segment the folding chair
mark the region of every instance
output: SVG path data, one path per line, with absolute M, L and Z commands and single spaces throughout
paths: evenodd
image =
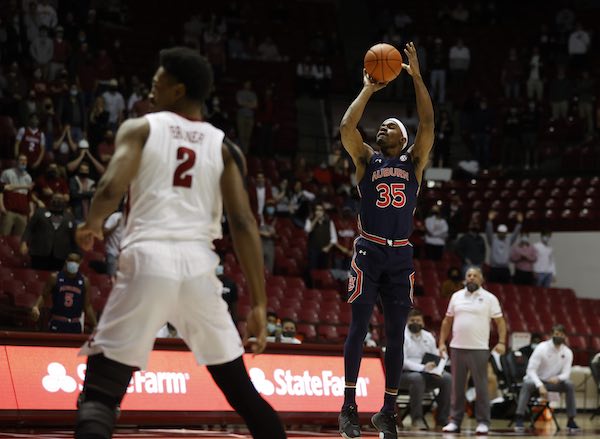
M 528 359 L 519 351 L 511 351 L 501 357 L 501 362 L 508 388 L 510 392 L 514 397 L 518 402 L 518 396 L 523 384 L 523 380 L 526 374 Z M 537 390 L 531 396 L 527 406 L 532 429 L 547 408 L 550 412 L 558 432 L 560 429 L 554 412 L 550 406 L 550 402 L 546 400 L 540 400 Z M 536 414 L 532 408 L 541 408 Z M 513 422 L 512 419 L 508 426 L 511 426 Z
M 410 413 L 410 396 L 407 388 L 399 388 L 396 403 L 398 411 L 397 423 L 399 427 L 403 427 L 403 421 Z M 436 396 L 433 390 L 425 391 L 422 401 L 423 409 L 423 420 L 428 431 L 430 428 L 426 419 L 426 414 L 430 412 L 433 406 Z

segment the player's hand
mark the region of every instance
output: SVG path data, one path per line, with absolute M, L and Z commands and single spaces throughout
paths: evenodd
M 426 371 L 430 371 L 434 369 L 436 366 L 435 362 L 429 362 L 425 364 L 424 367 Z
M 505 353 L 506 349 L 504 344 L 499 343 L 492 349 L 495 351 L 499 354 L 502 355 Z
M 445 343 L 440 343 L 438 346 L 439 353 L 441 357 L 447 358 L 447 348 Z
M 103 239 L 102 226 L 96 227 L 89 225 L 86 221 L 85 223 L 80 224 L 75 234 L 75 239 L 78 246 L 87 251 L 91 250 L 93 246 L 94 242 L 94 238 L 101 240 Z
M 517 222 L 522 223 L 524 219 L 524 217 L 523 213 L 519 212 L 518 214 L 517 212 L 516 218 Z
M 37 306 L 33 306 L 35 307 L 32 307 L 30 315 L 31 315 L 31 319 L 34 321 L 36 321 L 38 320 L 40 316 L 40 312 L 38 307 Z
M 389 82 L 381 83 L 378 82 L 367 73 L 366 69 L 363 69 L 363 84 L 364 88 L 367 88 L 372 89 L 373 92 L 377 91 L 385 87 L 388 83 Z
M 540 395 L 543 399 L 547 399 L 548 393 L 548 392 L 545 386 L 542 384 L 539 388 L 538 390 Z
M 416 47 L 413 42 L 411 42 L 406 44 L 404 52 L 408 58 L 409 64 L 402 64 L 403 69 L 407 71 L 411 77 L 419 77 L 421 76 Z
M 258 354 L 262 353 L 266 347 L 266 306 L 254 306 L 249 313 L 246 320 L 247 324 L 246 329 L 246 333 L 244 337 L 244 345 L 248 344 L 248 338 L 252 335 L 256 340 L 252 342 L 251 348 L 253 353 Z

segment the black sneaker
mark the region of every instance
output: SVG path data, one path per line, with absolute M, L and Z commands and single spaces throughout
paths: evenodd
M 371 419 L 373 426 L 380 432 L 379 439 L 397 439 L 397 415 L 394 413 L 383 412 L 381 411 L 374 415 Z
M 358 414 L 356 405 L 350 405 L 342 408 L 338 418 L 339 424 L 339 432 L 343 438 L 348 439 L 352 439 L 361 438 L 361 434 Z
M 567 423 L 567 428 L 569 433 L 576 433 L 580 431 L 581 430 L 579 426 L 575 423 L 574 419 L 569 419 Z

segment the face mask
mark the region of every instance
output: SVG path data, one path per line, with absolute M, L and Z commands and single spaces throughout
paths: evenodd
M 267 207 L 266 209 L 266 213 L 269 215 L 274 215 L 275 211 L 275 208 L 273 207 Z
M 547 245 L 549 242 L 550 241 L 550 237 L 548 236 L 542 236 L 541 239 L 542 242 Z
M 467 290 L 472 293 L 473 292 L 479 289 L 479 285 L 474 282 L 468 282 L 466 285 Z
M 218 265 L 215 270 L 216 275 L 219 276 L 223 275 L 224 269 L 225 268 L 221 265 Z
M 79 267 L 79 263 L 71 261 L 70 261 L 66 263 L 67 272 L 71 274 L 74 274 L 78 272 Z
M 85 172 L 79 172 L 78 175 L 82 178 L 87 178 L 89 175 L 89 173 Z
M 521 240 L 522 243 L 528 244 L 529 242 L 529 238 L 527 237 L 522 237 Z
M 24 171 L 26 171 L 27 165 L 21 164 L 19 164 L 18 167 L 19 170 L 23 172 Z
M 57 176 L 57 171 L 55 170 L 50 170 L 47 172 L 47 176 L 50 178 L 56 178 Z
M 420 332 L 421 331 L 423 327 L 421 324 L 415 323 L 410 323 L 408 326 L 408 328 L 410 332 L 415 334 Z
M 557 346 L 559 346 L 564 343 L 565 339 L 566 338 L 558 336 L 554 336 L 552 337 L 553 343 Z
M 454 273 L 450 275 L 450 279 L 453 281 L 458 281 L 462 278 L 461 277 L 459 273 Z
M 76 91 L 78 90 L 72 90 L 74 89 L 70 90 L 70 95 L 72 96 L 76 96 L 78 92 Z
M 531 343 L 531 348 L 534 349 L 540 344 L 538 343 Z
M 277 327 L 275 323 L 267 323 L 267 333 L 270 334 L 274 333 L 276 331 Z
M 282 334 L 283 337 L 288 337 L 292 338 L 295 337 L 295 331 L 283 331 Z
M 62 214 L 64 211 L 64 204 L 61 202 L 51 202 L 49 208 L 50 211 L 54 214 Z

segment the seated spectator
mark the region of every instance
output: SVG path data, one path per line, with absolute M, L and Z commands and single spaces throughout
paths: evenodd
M 510 259 L 515 265 L 515 272 L 513 277 L 513 281 L 515 284 L 526 285 L 533 285 L 534 280 L 533 267 L 537 259 L 537 252 L 534 246 L 529 243 L 529 234 L 522 234 L 519 243 L 512 247 Z
M 105 245 L 105 250 L 106 272 L 114 282 L 116 280 L 116 276 L 118 265 L 118 258 L 120 254 L 120 245 L 124 230 L 124 222 L 123 213 L 120 211 L 116 211 L 109 216 L 104 223 L 103 230 Z
M 266 340 L 269 342 L 276 342 L 292 344 L 301 344 L 301 342 L 296 336 L 296 323 L 292 320 L 288 318 L 284 318 L 281 323 L 282 327 L 281 334 L 280 336 L 267 336 Z
M 31 45 L 29 47 L 29 52 L 34 62 L 35 66 L 41 67 L 43 72 L 45 72 L 44 76 L 47 76 L 49 64 L 53 57 L 54 47 L 53 41 L 48 36 L 48 30 L 45 26 L 41 26 L 37 37 L 31 41 Z
M 77 221 L 80 222 L 86 220 L 91 201 L 96 189 L 96 182 L 89 177 L 89 165 L 84 162 L 79 167 L 78 175 L 72 176 L 69 183 L 70 189 L 71 205 L 73 208 L 73 212 Z
M 260 222 L 259 231 L 261 239 L 263 252 L 264 264 L 265 268 L 271 273 L 273 272 L 275 257 L 275 240 L 277 236 L 276 226 L 277 220 L 275 216 L 275 205 L 273 199 L 267 200 L 265 210 Z
M 31 190 L 33 186 L 32 179 L 27 170 L 27 157 L 24 155 L 19 155 L 17 165 L 13 168 L 5 169 L 0 176 L 0 181 L 4 186 L 3 192 L 0 195 L 0 212 L 2 215 L 2 219 L 0 227 L 0 236 L 4 236 L 11 235 L 20 237 L 23 233 L 27 224 L 27 220 L 30 213 L 30 206 Z
M 425 250 L 427 259 L 436 260 L 441 260 L 442 258 L 445 245 L 448 234 L 448 225 L 445 219 L 441 215 L 440 207 L 436 205 L 431 209 L 430 216 L 425 219 L 425 227 L 426 231 L 425 240 Z
M 535 349 L 543 340 L 542 334 L 536 333 L 531 333 L 531 335 L 530 344 L 519 349 L 520 352 L 528 359 L 530 358 L 532 354 Z
M 515 417 L 515 432 L 524 432 L 524 417 L 531 394 L 536 390 L 542 398 L 547 399 L 549 391 L 566 393 L 567 430 L 571 433 L 578 432 L 579 428 L 575 421 L 576 409 L 575 388 L 570 378 L 573 359 L 573 352 L 565 343 L 565 330 L 563 325 L 557 324 L 552 327 L 552 339 L 540 343 L 532 353 L 528 363 L 526 376 L 520 391 Z
M 369 328 L 365 337 L 364 344 L 367 347 L 377 347 L 377 342 L 375 339 L 375 333 L 373 325 L 369 322 Z
M 62 194 L 54 193 L 47 208 L 38 208 L 31 218 L 25 229 L 22 239 L 20 251 L 23 255 L 29 254 L 31 258 L 31 268 L 38 270 L 48 270 L 53 271 L 60 270 L 69 254 L 75 251 L 77 247 L 74 240 L 75 223 L 72 214 L 65 210 L 66 203 Z
M 334 222 L 336 229 L 338 238 L 333 255 L 333 265 L 334 269 L 342 270 L 347 272 L 350 268 L 350 264 L 353 253 L 353 244 L 354 240 L 358 234 L 358 229 L 357 220 L 349 207 L 343 207 L 341 215 Z
M 277 216 L 289 216 L 290 202 L 288 195 L 288 183 L 290 181 L 286 178 L 282 178 L 277 185 L 271 188 L 273 200 L 276 206 L 276 212 Z
M 271 186 L 267 183 L 263 172 L 258 172 L 256 176 L 255 185 L 255 191 L 250 191 L 249 195 L 250 203 L 254 210 L 260 218 L 263 214 L 266 200 L 268 199 L 272 199 Z
M 439 375 L 432 372 L 436 367 L 436 362 L 430 361 L 423 363 L 424 354 L 440 355 L 433 335 L 428 331 L 423 329 L 424 325 L 423 313 L 419 309 L 414 309 L 409 312 L 404 339 L 404 364 L 399 386 L 400 389 L 408 389 L 410 397 L 410 409 L 413 430 L 426 430 L 426 425 L 423 419 L 422 401 L 425 392 L 439 387 L 439 394 L 437 399 L 438 407 L 436 415 L 436 424 L 442 426 L 446 424 L 449 415 L 451 386 L 451 376 L 448 372 L 444 371 Z
M 464 288 L 464 280 L 460 270 L 456 267 L 451 267 L 447 273 L 447 279 L 442 283 L 441 292 L 441 297 L 449 298 L 457 291 Z
M 114 134 L 111 130 L 107 130 L 105 134 L 102 142 L 98 145 L 97 150 L 97 154 L 100 160 L 99 161 L 106 167 L 110 161 L 115 151 Z
M 549 244 L 552 233 L 547 230 L 541 233 L 541 241 L 534 244 L 537 255 L 537 259 L 534 264 L 533 268 L 535 275 L 535 284 L 546 288 L 550 287 L 552 283 L 556 281 L 556 267 L 553 253 L 553 249 Z
M 148 87 L 144 85 L 141 90 L 141 98 L 134 104 L 130 113 L 130 117 L 141 117 L 148 113 L 150 113 L 152 109 L 152 104 L 149 95 L 149 91 Z
M 520 212 L 517 216 L 517 224 L 511 235 L 507 235 L 508 229 L 503 223 L 498 226 L 496 235 L 493 232 L 493 226 L 492 221 L 497 217 L 497 212 L 491 210 L 488 216 L 488 220 L 486 226 L 486 236 L 490 250 L 490 272 L 488 278 L 489 282 L 510 283 L 511 274 L 509 267 L 510 249 L 518 237 L 522 226 L 523 216 Z
M 17 133 L 14 151 L 16 157 L 23 155 L 27 157 L 28 169 L 33 172 L 38 170 L 44 157 L 46 143 L 45 142 L 45 135 L 39 128 L 39 118 L 36 113 L 32 113 L 29 118 L 28 127 L 21 127 Z
M 35 89 L 30 89 L 27 95 L 18 105 L 18 122 L 22 125 L 27 125 L 30 120 L 30 117 L 35 114 L 36 115 L 40 113 L 40 100 L 36 93 Z
M 292 218 L 293 223 L 298 227 L 305 227 L 306 220 L 309 214 L 309 204 L 317 197 L 313 193 L 303 189 L 301 180 L 294 183 L 293 190 L 289 198 L 290 199 L 289 206 L 289 212 Z
M 307 248 L 308 252 L 308 270 L 319 269 L 325 269 L 329 267 L 329 253 L 331 249 L 338 242 L 336 229 L 333 221 L 328 217 L 322 204 L 317 202 L 314 207 L 313 214 L 306 221 L 304 229 L 308 236 Z
M 35 190 L 38 198 L 44 205 L 48 205 L 53 195 L 58 194 L 62 195 L 64 202 L 69 203 L 69 187 L 66 179 L 62 176 L 57 164 L 55 163 L 50 163 L 45 173 L 41 175 L 36 179 Z
M 125 107 L 125 101 L 122 94 L 118 90 L 119 85 L 117 80 L 114 78 L 109 81 L 109 88 L 102 96 L 105 102 L 105 106 L 109 114 L 108 124 L 110 129 L 115 132 L 123 120 Z
M 97 324 L 96 316 L 91 304 L 89 280 L 79 271 L 82 257 L 76 253 L 70 253 L 67 258 L 62 268 L 58 273 L 54 273 L 48 278 L 42 294 L 38 298 L 31 310 L 31 317 L 36 322 L 40 316 L 40 307 L 51 298 L 52 302 L 52 307 L 50 311 L 49 331 L 60 333 L 83 333 L 82 318 L 83 311 L 90 326 L 94 328 Z
M 278 331 L 280 332 L 281 330 L 281 326 L 277 313 L 273 311 L 268 311 L 267 314 L 267 335 L 270 336 L 275 336 Z

